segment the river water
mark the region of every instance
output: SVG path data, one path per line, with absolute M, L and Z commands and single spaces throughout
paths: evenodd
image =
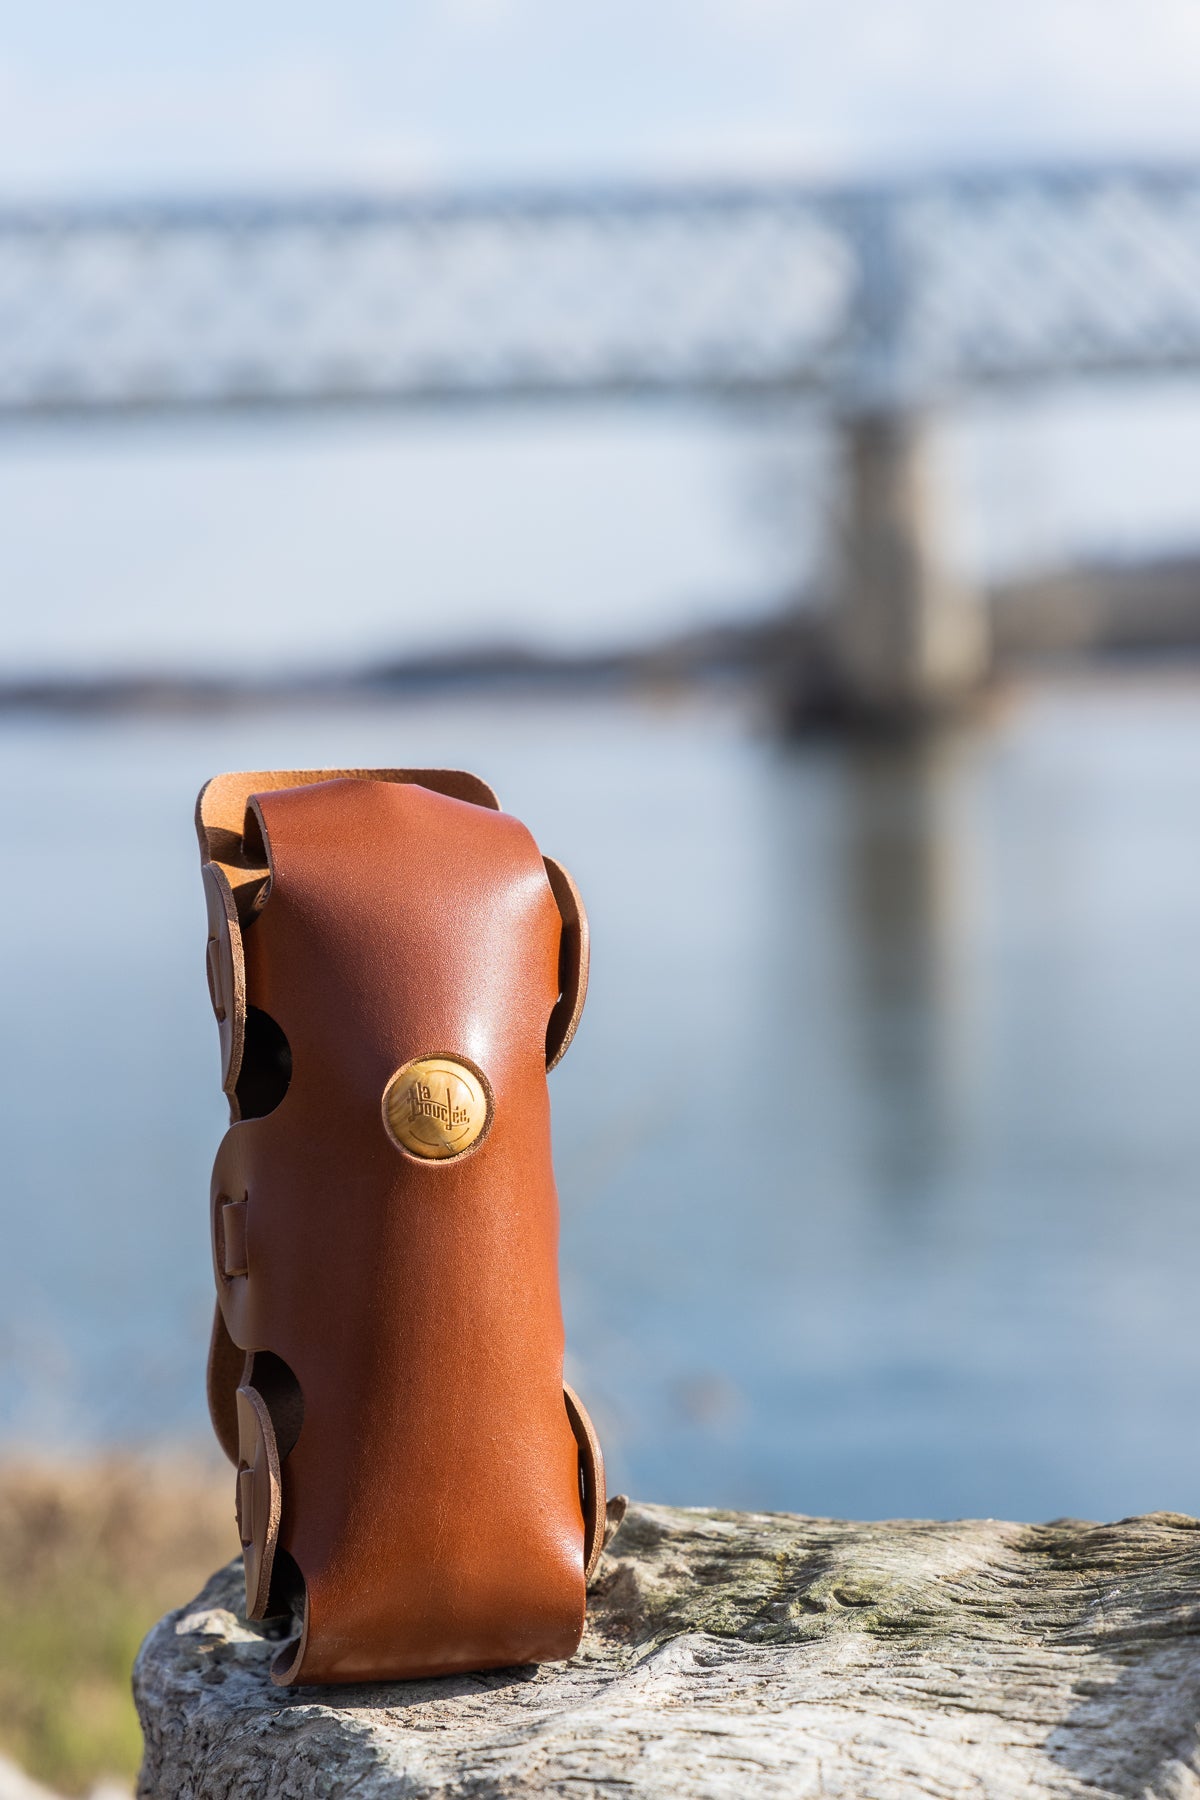
M 1114 1516 L 1148 1508 L 1200 1509 L 1200 1340 L 1195 1293 L 1200 1254 L 1200 692 L 1182 682 L 1050 685 L 1024 692 L 983 728 L 923 750 L 777 745 L 740 700 L 430 701 L 119 720 L 4 719 L 0 731 L 7 876 L 3 888 L 5 1254 L 0 1260 L 0 1434 L 11 1445 L 203 1440 L 202 1372 L 211 1293 L 206 1214 L 208 1172 L 224 1119 L 202 964 L 204 918 L 191 820 L 194 793 L 207 774 L 230 767 L 444 763 L 477 769 L 581 882 L 594 927 L 593 989 L 578 1040 L 552 1079 L 570 1368 L 605 1434 L 615 1484 L 646 1498 L 851 1515 Z

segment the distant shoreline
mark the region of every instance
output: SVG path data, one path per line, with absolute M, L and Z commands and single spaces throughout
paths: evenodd
M 682 645 L 598 653 L 544 654 L 518 647 L 414 657 L 329 673 L 291 673 L 272 678 L 160 673 L 0 678 L 0 711 L 95 713 L 198 712 L 309 699 L 325 701 L 380 696 L 490 691 L 570 693 L 627 689 L 667 681 L 687 684 L 753 674 L 764 660 L 752 633 L 746 633 L 746 646 L 731 642 L 710 653 Z
M 660 687 L 701 688 L 741 681 L 766 690 L 812 695 L 818 712 L 830 687 L 825 608 L 814 595 L 798 606 L 744 622 L 718 624 L 645 645 L 590 651 L 548 651 L 503 643 L 391 658 L 349 669 L 286 673 L 275 678 L 175 671 L 67 675 L 52 673 L 0 677 L 0 714 L 17 712 L 74 716 L 207 713 L 263 705 L 481 692 L 519 696 L 618 692 Z M 1200 662 L 1200 551 L 1134 563 L 1101 561 L 1006 583 L 986 593 L 998 674 L 1099 667 L 1132 668 Z

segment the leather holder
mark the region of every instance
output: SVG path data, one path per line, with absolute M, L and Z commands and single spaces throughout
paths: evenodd
M 215 1432 L 235 1465 L 249 1618 L 293 1612 L 299 1628 L 272 1666 L 279 1685 L 420 1677 L 570 1657 L 583 1631 L 586 1583 L 602 1549 L 606 1500 L 601 1450 L 582 1404 L 565 1385 L 546 1071 L 566 1052 L 587 989 L 588 922 L 575 885 L 476 777 L 455 771 L 335 770 L 224 775 L 207 784 L 196 805 L 208 919 L 207 970 L 232 1121 L 216 1157 L 210 1204 L 217 1303 L 207 1382 Z

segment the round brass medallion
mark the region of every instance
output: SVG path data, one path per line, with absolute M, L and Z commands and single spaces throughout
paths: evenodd
M 490 1101 L 484 1083 L 473 1069 L 450 1057 L 429 1057 L 406 1062 L 390 1079 L 383 1095 L 383 1117 L 388 1133 L 398 1146 L 419 1158 L 440 1160 L 456 1157 L 471 1148 L 480 1138 L 489 1121 Z

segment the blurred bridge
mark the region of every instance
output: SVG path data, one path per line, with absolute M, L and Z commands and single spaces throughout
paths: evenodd
M 835 640 L 848 687 L 869 707 L 925 705 L 970 685 L 987 663 L 980 614 L 942 567 L 923 467 L 921 419 L 931 407 L 969 390 L 1200 369 L 1200 169 L 1126 168 L 935 177 L 876 189 L 778 185 L 262 201 L 10 206 L 0 209 L 0 423 L 264 409 L 674 398 L 707 402 L 803 399 L 828 411 L 845 429 L 848 508 Z

